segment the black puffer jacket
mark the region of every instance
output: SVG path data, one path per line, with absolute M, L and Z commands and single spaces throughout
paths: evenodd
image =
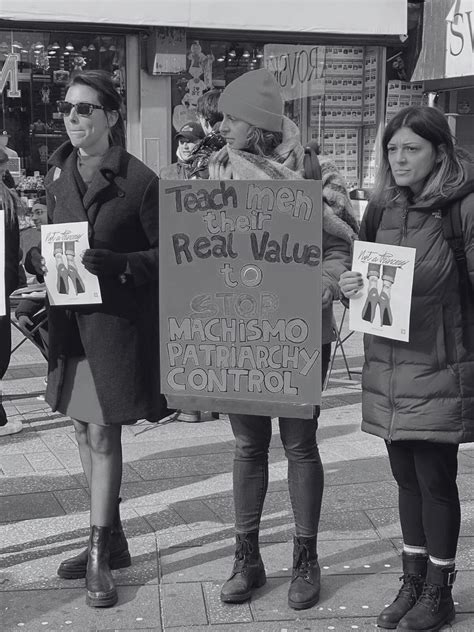
M 463 341 L 457 266 L 451 249 L 443 235 L 440 208 L 446 205 L 446 198 L 408 207 L 400 196 L 397 202 L 384 210 L 375 242 L 416 248 L 416 256 L 410 319 L 410 334 L 408 343 L 370 335 L 365 336 L 365 360 L 363 375 L 362 430 L 388 440 L 425 440 L 455 444 L 474 440 L 474 353 L 466 350 Z M 465 166 L 469 173 L 468 181 L 448 198 L 449 204 L 457 199 L 461 200 L 461 213 L 468 269 L 471 281 L 474 287 L 474 165 L 470 164 Z M 359 238 L 364 241 L 366 228 L 363 221 Z

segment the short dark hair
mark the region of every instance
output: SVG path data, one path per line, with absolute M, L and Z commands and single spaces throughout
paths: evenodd
M 99 102 L 104 107 L 105 111 L 116 111 L 119 115 L 116 123 L 110 130 L 110 136 L 111 144 L 120 146 L 125 148 L 125 127 L 121 110 L 122 106 L 122 97 L 118 92 L 112 80 L 112 75 L 104 70 L 85 70 L 73 75 L 67 86 L 68 88 L 74 85 L 85 85 L 97 92 Z
M 197 104 L 197 114 L 203 117 L 208 124 L 212 127 L 217 123 L 223 120 L 223 113 L 218 111 L 218 103 L 221 91 L 217 89 L 213 89 L 208 91 L 199 97 Z

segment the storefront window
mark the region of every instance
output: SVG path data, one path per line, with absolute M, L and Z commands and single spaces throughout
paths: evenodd
M 118 91 L 125 95 L 125 37 L 113 35 L 98 35 L 94 33 L 0 31 L 0 63 L 2 96 L 0 106 L 0 143 L 7 147 L 11 158 L 11 171 L 21 192 L 24 185 L 32 187 L 41 182 L 41 176 L 47 172 L 47 159 L 67 137 L 61 115 L 57 112 L 56 101 L 64 99 L 69 79 L 74 73 L 83 69 L 103 69 L 113 74 Z M 16 73 L 18 91 L 15 95 L 13 73 Z
M 350 188 L 371 187 L 375 176 L 375 154 L 376 134 L 382 108 L 378 102 L 383 49 L 379 47 L 353 46 L 317 46 L 245 42 L 189 40 L 187 44 L 187 71 L 172 78 L 172 119 L 174 131 L 190 120 L 196 120 L 195 109 L 199 96 L 211 88 L 223 88 L 236 77 L 251 70 L 266 67 L 272 71 L 279 81 L 285 101 L 285 113 L 299 126 L 303 143 L 313 140 L 318 142 L 322 153 L 333 158 Z

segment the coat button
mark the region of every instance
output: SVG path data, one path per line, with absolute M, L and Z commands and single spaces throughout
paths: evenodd
M 125 197 L 125 192 L 120 190 L 119 192 L 118 190 L 118 197 Z

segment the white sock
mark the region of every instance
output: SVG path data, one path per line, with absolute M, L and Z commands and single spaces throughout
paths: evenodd
M 426 547 L 418 546 L 408 545 L 404 543 L 403 548 L 403 552 L 410 555 L 421 555 L 428 556 L 428 552 Z
M 430 562 L 434 565 L 442 567 L 446 567 L 453 566 L 455 563 L 455 558 L 449 559 L 444 559 L 436 558 L 430 555 L 429 558 Z

